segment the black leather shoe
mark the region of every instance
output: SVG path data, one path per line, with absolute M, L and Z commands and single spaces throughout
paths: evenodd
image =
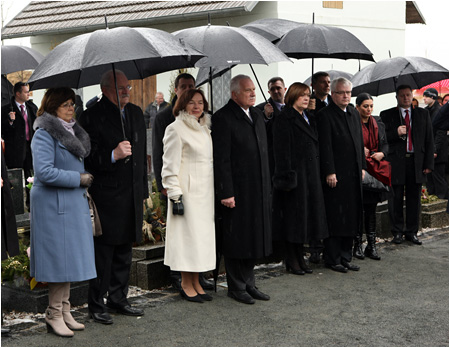
M 239 302 L 247 304 L 253 304 L 256 302 L 255 301 L 252 296 L 250 296 L 247 292 L 243 291 L 228 291 L 227 296 Z
M 198 294 L 204 302 L 205 301 L 212 301 L 213 297 L 206 293 L 204 294 Z
M 412 242 L 414 244 L 418 245 L 422 245 L 422 243 L 418 238 L 416 234 L 412 234 L 410 235 L 405 235 L 405 240 L 408 241 Z
M 182 288 L 180 291 L 180 293 L 181 297 L 187 300 L 187 301 L 199 303 L 203 303 L 204 302 L 202 297 L 198 294 L 194 296 L 188 296 Z
M 332 269 L 334 271 L 343 273 L 347 273 L 348 269 L 342 265 L 333 265 L 325 264 L 325 267 Z
M 249 295 L 253 298 L 259 300 L 267 301 L 270 300 L 270 296 L 261 292 L 255 287 L 247 287 L 246 290 Z
M 403 241 L 402 234 L 395 234 L 393 239 L 392 242 L 396 244 L 401 244 Z
M 93 319 L 96 322 L 107 325 L 113 324 L 113 320 L 109 313 L 108 312 L 98 313 L 93 312 L 89 312 L 89 317 Z
M 199 274 L 199 282 L 203 289 L 208 290 L 214 290 L 214 282 L 206 279 L 203 274 Z
M 349 270 L 354 271 L 359 271 L 360 269 L 360 267 L 356 265 L 349 263 L 345 261 L 342 261 L 342 266 L 343 266 Z
M 120 305 L 114 304 L 107 302 L 107 307 L 111 309 L 116 310 L 117 313 L 129 316 L 143 316 L 144 314 L 144 310 L 142 309 L 133 307 L 128 304 L 124 305 Z

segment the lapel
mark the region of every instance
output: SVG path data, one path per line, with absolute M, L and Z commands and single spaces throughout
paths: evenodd
M 231 99 L 230 99 L 229 103 L 234 112 L 233 113 L 238 120 L 243 120 L 253 128 L 256 121 L 256 116 L 254 117 L 255 112 L 252 112 L 252 108 L 248 109 L 250 110 L 250 115 L 252 116 L 253 122 L 251 121 L 250 120 L 246 114 L 238 104 Z
M 411 113 L 412 136 L 412 140 L 415 152 L 418 145 L 419 147 L 420 141 L 421 143 L 420 136 L 420 131 L 422 127 L 421 117 L 419 117 L 418 112 L 418 110 L 412 108 Z
M 269 98 L 268 102 L 272 105 L 274 111 L 273 114 L 274 117 L 277 117 L 281 112 L 278 108 L 276 104 L 273 100 L 272 98 Z
M 307 114 L 308 119 L 310 120 L 310 124 L 308 124 L 301 114 L 298 111 L 291 107 L 289 107 L 287 111 L 287 117 L 293 119 L 293 121 L 294 125 L 298 127 L 306 134 L 312 138 L 317 141 L 318 139 L 314 126 L 312 118 Z
M 114 129 L 122 134 L 121 115 L 117 106 L 112 103 L 112 102 L 108 100 L 106 96 L 102 96 L 100 103 L 102 103 L 103 112 L 101 114 L 101 119 L 102 123 L 109 123 L 112 127 Z

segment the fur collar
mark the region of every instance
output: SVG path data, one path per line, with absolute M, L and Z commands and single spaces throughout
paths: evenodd
M 211 116 L 207 113 L 206 113 L 201 117 L 199 123 L 195 116 L 191 115 L 185 111 L 183 109 L 176 118 L 179 119 L 185 123 L 191 128 L 196 130 L 200 130 L 202 126 L 203 127 L 207 127 L 209 130 L 211 126 Z
M 73 128 L 75 135 L 75 137 L 65 129 L 56 117 L 44 111 L 44 114 L 38 117 L 34 123 L 33 128 L 35 131 L 39 128 L 46 130 L 49 134 L 63 145 L 70 152 L 76 156 L 84 158 L 89 155 L 91 147 L 90 140 L 87 132 L 76 123 Z

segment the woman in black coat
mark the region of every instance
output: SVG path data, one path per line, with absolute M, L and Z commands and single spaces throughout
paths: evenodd
M 366 93 L 362 93 L 357 96 L 356 103 L 356 108 L 360 114 L 361 120 L 367 169 L 370 174 L 385 184 L 390 186 L 391 182 L 391 176 L 390 163 L 384 160 L 388 152 L 388 145 L 385 133 L 385 126 L 379 116 L 372 116 L 373 106 L 373 100 L 370 94 Z M 380 192 L 376 192 L 363 189 L 364 226 L 367 238 L 367 247 L 362 252 L 362 245 L 363 225 L 354 239 L 354 244 L 353 255 L 357 258 L 362 259 L 366 256 L 375 260 L 381 260 L 376 249 L 376 210 L 377 204 L 387 198 Z
M 290 87 L 285 97 L 285 107 L 275 120 L 273 126 L 273 143 L 275 166 L 273 181 L 274 189 L 273 194 L 274 222 L 273 227 L 274 239 L 284 241 L 286 246 L 286 269 L 297 275 L 313 272 L 305 263 L 303 252 L 303 245 L 313 240 L 321 240 L 328 236 L 323 195 L 320 179 L 320 168 L 318 136 L 314 117 L 306 113 L 310 97 L 310 91 L 308 86 L 302 83 L 294 83 Z

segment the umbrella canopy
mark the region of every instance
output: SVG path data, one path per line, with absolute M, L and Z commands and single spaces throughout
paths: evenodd
M 260 19 L 242 26 L 240 27 L 252 31 L 264 37 L 272 42 L 279 40 L 286 33 L 302 24 L 298 22 L 282 19 L 276 18 L 267 18 L 263 19 Z
M 418 89 L 430 83 L 449 78 L 449 71 L 437 63 L 429 59 L 420 57 L 396 57 L 394 58 L 386 59 L 367 66 L 354 75 L 352 79 L 353 86 L 352 95 L 355 96 L 363 92 L 376 96 L 394 92 L 399 85 L 409 85 L 413 89 Z
M 2 107 L 6 105 L 11 103 L 11 97 L 13 94 L 13 86 L 5 76 L 6 75 L 1 75 L 1 105 Z
M 63 86 L 79 88 L 99 83 L 102 74 L 111 69 L 113 63 L 115 68 L 123 71 L 129 79 L 140 79 L 163 72 L 186 67 L 193 67 L 196 61 L 204 57 L 203 53 L 189 46 L 182 43 L 172 35 L 164 31 L 150 28 L 140 28 L 119 27 L 111 29 L 104 29 L 74 37 L 63 42 L 50 52 L 36 69 L 29 80 L 30 86 L 33 90 L 44 88 Z
M 327 72 L 329 74 L 330 78 L 330 80 L 333 80 L 340 77 L 343 77 L 349 80 L 351 80 L 353 76 L 354 75 L 347 72 L 335 70 L 327 70 L 329 71 L 324 71 Z M 311 77 L 312 79 L 311 75 L 309 78 L 304 81 L 304 85 L 305 84 L 309 86 L 311 85 Z
M 289 58 L 269 41 L 260 35 L 245 29 L 228 26 L 209 25 L 185 29 L 172 33 L 175 37 L 184 39 L 184 41 L 208 56 L 201 59 L 194 65 L 197 67 L 228 67 L 238 64 L 268 64 L 283 61 L 289 61 Z
M 327 58 L 350 59 L 358 59 L 374 61 L 372 52 L 355 36 L 351 33 L 341 28 L 314 24 L 299 24 L 296 28 L 292 29 L 284 35 L 276 45 L 289 57 L 300 59 L 307 58 Z
M 44 58 L 42 54 L 28 47 L 15 45 L 8 45 L 4 46 L 1 46 L 1 74 L 8 74 L 13 72 L 32 69 L 36 68 L 39 64 Z
M 430 84 L 423 87 L 419 90 L 417 91 L 419 95 L 423 95 L 426 89 L 431 88 L 435 88 L 438 92 L 440 94 L 445 93 L 449 93 L 449 79 L 443 79 L 445 80 L 438 81 Z

